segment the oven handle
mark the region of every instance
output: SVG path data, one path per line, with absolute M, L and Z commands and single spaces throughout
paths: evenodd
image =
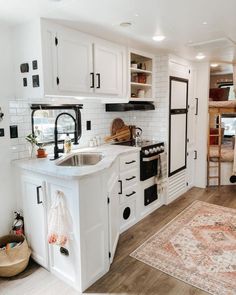
M 160 155 L 156 155 L 148 158 L 142 158 L 143 163 L 144 162 L 148 162 L 158 159 Z

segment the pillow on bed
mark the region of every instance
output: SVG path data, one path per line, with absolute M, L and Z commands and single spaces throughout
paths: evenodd
M 227 101 L 229 96 L 230 87 L 225 87 L 227 88 L 212 88 L 210 89 L 209 98 L 210 101 Z

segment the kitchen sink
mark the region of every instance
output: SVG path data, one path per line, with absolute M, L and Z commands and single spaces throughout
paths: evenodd
M 80 152 L 82 153 L 73 154 L 70 156 L 62 160 L 57 163 L 58 166 L 74 166 L 78 167 L 82 166 L 95 165 L 101 161 L 103 157 L 103 154 L 101 153 L 92 153 Z

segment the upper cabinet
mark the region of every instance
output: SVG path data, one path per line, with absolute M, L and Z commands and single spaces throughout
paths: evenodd
M 63 31 L 59 31 L 55 38 L 55 45 L 57 48 L 56 62 L 57 68 L 57 73 L 56 82 L 58 86 L 58 91 L 65 94 L 70 92 L 77 93 L 92 93 L 92 83 L 90 77 L 90 73 L 92 76 L 93 68 L 93 46 L 91 42 L 80 34 L 76 32 L 68 30 Z
M 95 86 L 95 92 L 102 94 L 122 96 L 122 92 L 124 88 L 125 81 L 123 81 L 124 73 L 125 69 L 123 65 L 124 54 L 119 47 L 115 47 L 111 45 L 106 44 L 102 45 L 97 43 L 94 46 L 94 62 Z
M 127 52 L 125 47 L 91 36 L 55 23 L 47 20 L 40 20 L 40 21 L 21 26 L 15 29 L 15 42 L 19 49 L 15 57 L 15 62 L 17 74 L 17 95 L 34 99 L 42 99 L 47 100 L 47 97 L 61 97 L 68 98 L 72 97 L 81 98 L 95 98 L 109 102 L 128 101 L 127 80 Z M 25 71 L 21 71 L 21 64 L 29 64 L 25 66 Z M 33 61 L 37 61 L 37 66 L 33 65 Z

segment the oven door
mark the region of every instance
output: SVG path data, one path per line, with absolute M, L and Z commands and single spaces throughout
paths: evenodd
M 155 155 L 150 157 L 143 157 L 141 154 L 140 165 L 140 180 L 143 181 L 155 176 L 157 176 L 157 168 L 159 155 Z

